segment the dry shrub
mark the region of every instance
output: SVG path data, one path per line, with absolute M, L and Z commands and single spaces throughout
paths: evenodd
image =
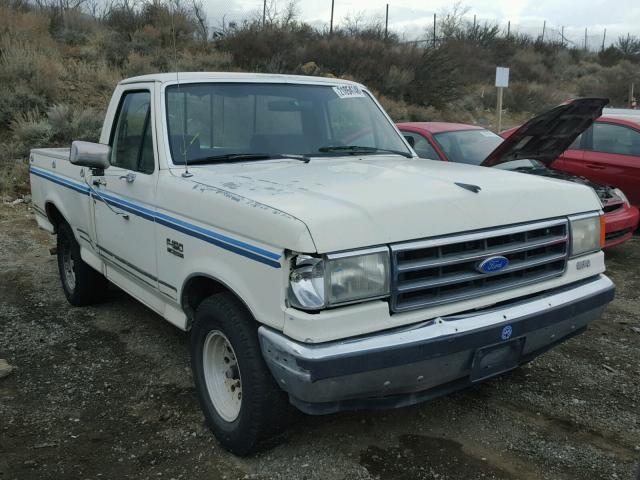
M 26 156 L 30 149 L 54 145 L 67 146 L 74 140 L 98 141 L 104 114 L 92 109 L 77 108 L 64 104 L 59 104 L 50 107 L 44 117 L 36 110 L 17 114 L 11 123 L 11 127 L 19 155 Z
M 549 73 L 544 63 L 544 57 L 542 53 L 536 51 L 532 47 L 516 51 L 510 61 L 510 66 L 512 71 L 511 76 L 512 80 L 517 81 L 532 81 L 537 82 L 549 80 Z
M 511 110 L 538 113 L 551 108 L 566 100 L 566 93 L 553 89 L 553 87 L 536 83 L 513 83 L 505 91 L 504 107 Z
M 48 17 L 34 12 L 24 12 L 5 7 L 0 7 L 0 35 L 15 40 L 43 43 L 42 42 L 51 42 L 51 38 L 49 34 L 49 29 L 50 21 Z
M 384 81 L 385 92 L 396 93 L 404 91 L 408 84 L 414 80 L 414 72 L 410 70 L 401 68 L 393 65 L 390 68 Z
M 594 64 L 590 67 L 591 73 L 583 76 L 577 81 L 577 88 L 579 96 L 592 96 L 609 98 L 612 106 L 617 106 L 622 107 L 626 106 L 628 99 L 629 85 L 640 77 L 640 65 L 624 60 L 618 64 L 610 67 L 605 67 Z
M 394 122 L 413 121 L 432 121 L 441 120 L 442 114 L 438 110 L 433 107 L 423 107 L 407 103 L 401 100 L 398 101 L 383 95 L 375 95 Z
M 36 94 L 30 89 L 28 85 L 22 84 L 16 84 L 13 89 L 5 83 L 0 86 L 0 125 L 8 125 L 17 112 L 25 112 L 31 110 L 38 110 L 43 111 L 46 107 L 46 99 Z M 0 128 L 0 132 L 4 129 Z
M 100 135 L 104 114 L 90 108 L 87 109 L 75 108 L 65 104 L 59 104 L 53 106 L 48 109 L 46 117 L 47 123 L 51 130 L 51 140 L 57 144 L 66 145 L 75 140 L 97 141 Z
M 0 40 L 0 81 L 8 85 L 28 84 L 35 95 L 39 95 L 50 101 L 55 100 L 59 90 L 59 75 L 62 69 L 57 52 L 51 49 L 41 48 L 31 43 L 12 39 L 4 35 Z
M 0 157 L 0 197 L 8 196 L 10 198 L 16 197 L 22 194 L 26 194 L 30 191 L 29 180 L 29 165 L 26 159 L 18 157 L 12 144 L 6 144 L 0 143 L 0 150 L 3 154 Z
M 227 52 L 222 52 L 212 48 L 203 51 L 193 53 L 189 52 L 183 52 L 178 59 L 178 65 L 181 70 L 188 71 L 224 71 L 233 69 L 233 58 L 231 54 Z M 168 69 L 173 71 L 173 68 Z
M 123 68 L 125 77 L 130 77 L 153 73 L 157 69 L 153 66 L 151 57 L 134 52 L 131 52 L 128 56 Z
M 91 62 L 72 60 L 66 62 L 64 77 L 66 84 L 74 84 L 79 83 L 79 88 L 83 91 L 81 97 L 74 87 L 69 93 L 68 101 L 93 105 L 102 105 L 104 96 L 110 97 L 116 85 L 123 77 L 120 70 L 108 65 L 105 61 Z
M 30 149 L 35 148 L 43 147 L 48 145 L 53 134 L 52 129 L 46 119 L 42 118 L 38 111 L 31 111 L 27 112 L 22 112 L 17 114 L 11 124 L 11 128 L 18 148 L 17 151 L 22 156 L 28 155 Z

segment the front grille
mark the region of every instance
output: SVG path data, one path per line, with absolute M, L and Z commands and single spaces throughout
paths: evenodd
M 399 312 L 449 303 L 474 298 L 540 281 L 564 274 L 569 250 L 568 223 L 566 218 L 514 226 L 392 245 L 392 285 L 391 308 L 393 312 Z M 481 273 L 477 268 L 478 264 L 485 259 L 494 256 L 504 256 L 510 261 L 507 267 L 495 273 Z

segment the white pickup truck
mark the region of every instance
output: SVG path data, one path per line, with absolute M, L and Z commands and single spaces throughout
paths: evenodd
M 586 328 L 613 298 L 614 286 L 606 276 L 602 246 L 604 235 L 600 200 L 590 188 L 578 184 L 486 168 L 419 159 L 370 92 L 361 84 L 328 78 L 230 73 L 175 73 L 136 77 L 119 82 L 107 111 L 99 144 L 74 142 L 71 149 L 33 149 L 30 159 L 32 194 L 38 225 L 57 236 L 58 265 L 64 291 L 71 305 L 87 305 L 103 298 L 111 281 L 182 330 L 190 331 L 192 366 L 197 393 L 208 424 L 224 447 L 240 455 L 252 452 L 260 440 L 283 429 L 290 404 L 311 415 L 348 409 L 389 408 L 414 404 L 511 370 Z

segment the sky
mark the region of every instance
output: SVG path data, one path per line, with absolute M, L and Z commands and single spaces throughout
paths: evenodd
M 546 37 L 559 37 L 563 25 L 565 37 L 580 47 L 584 44 L 585 26 L 587 30 L 587 43 L 590 48 L 600 48 L 606 27 L 606 44 L 613 42 L 621 35 L 640 35 L 640 0 L 468 0 L 461 3 L 468 11 L 466 15 L 471 22 L 475 13 L 479 22 L 497 22 L 506 30 L 508 20 L 512 30 L 540 36 L 546 19 Z M 376 18 L 384 20 L 385 6 L 389 2 L 389 28 L 408 40 L 425 38 L 427 29 L 432 28 L 434 12 L 439 15 L 452 9 L 454 2 L 445 0 L 335 0 L 334 24 L 340 24 L 349 16 L 362 16 L 366 19 Z M 223 15 L 227 21 L 237 21 L 262 12 L 263 0 L 203 0 L 208 12 L 209 22 L 214 26 L 220 25 Z M 332 0 L 297 0 L 301 20 L 318 27 L 328 26 Z M 277 8 L 283 8 L 289 0 L 276 0 Z

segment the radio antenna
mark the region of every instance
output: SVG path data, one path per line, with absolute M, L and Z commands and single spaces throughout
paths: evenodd
M 181 96 L 179 75 L 178 60 L 176 41 L 176 33 L 174 19 L 177 7 L 177 2 L 175 2 L 171 17 L 172 36 L 174 56 L 174 65 L 176 77 L 176 83 L 178 94 L 178 99 Z M 182 142 L 182 149 L 181 151 L 185 167 L 185 171 L 182 173 L 182 177 L 187 178 L 193 176 L 188 167 L 186 144 L 186 133 L 187 119 L 183 117 L 183 132 L 181 136 Z M 183 108 L 183 116 L 186 116 L 186 94 L 183 100 L 185 103 L 185 108 Z

